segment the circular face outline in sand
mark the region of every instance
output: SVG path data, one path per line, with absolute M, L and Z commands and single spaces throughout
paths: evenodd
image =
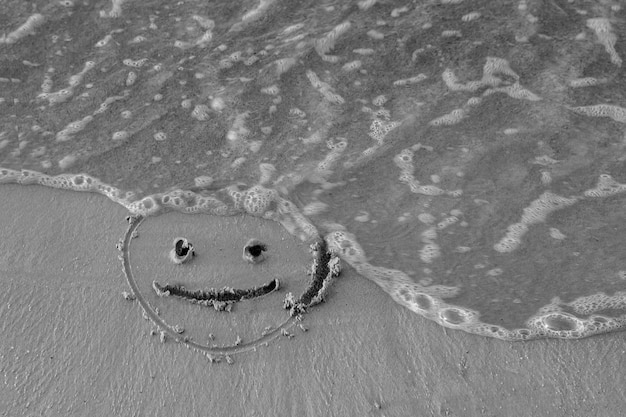
M 311 269 L 311 282 L 301 297 L 296 300 L 290 292 L 285 299 L 284 307 L 290 310 L 290 317 L 274 329 L 266 333 L 261 337 L 248 343 L 221 347 L 204 345 L 191 340 L 187 337 L 181 337 L 181 332 L 178 327 L 167 324 L 150 305 L 141 293 L 133 274 L 130 259 L 130 248 L 132 239 L 138 236 L 138 227 L 146 217 L 139 215 L 127 217 L 129 225 L 123 239 L 118 243 L 118 248 L 122 253 L 119 257 L 122 263 L 124 274 L 134 297 L 138 302 L 146 315 L 160 330 L 162 335 L 168 335 L 176 341 L 184 344 L 188 347 L 204 354 L 213 361 L 217 357 L 225 356 L 229 362 L 230 355 L 249 351 L 282 335 L 289 335 L 288 330 L 302 320 L 302 314 L 310 307 L 323 301 L 330 285 L 340 272 L 339 258 L 329 252 L 326 246 L 326 242 L 322 239 L 311 246 L 314 256 L 313 265 Z M 153 286 L 158 293 L 161 286 L 156 287 L 154 282 Z M 277 281 L 274 288 L 278 287 Z
M 255 340 L 247 343 L 231 346 L 226 346 L 220 347 L 210 346 L 195 342 L 186 337 L 181 337 L 180 330 L 166 323 L 150 305 L 141 293 L 133 274 L 130 259 L 130 248 L 133 237 L 137 236 L 137 231 L 139 226 L 145 218 L 142 215 L 126 217 L 129 222 L 129 226 L 119 247 L 122 253 L 120 257 L 127 282 L 131 289 L 134 296 L 143 310 L 146 316 L 157 326 L 162 333 L 171 337 L 176 341 L 184 344 L 188 347 L 204 354 L 211 358 L 214 356 L 223 356 L 246 352 L 254 349 L 263 343 L 268 342 L 278 337 L 296 324 L 298 318 L 290 317 L 275 329 Z

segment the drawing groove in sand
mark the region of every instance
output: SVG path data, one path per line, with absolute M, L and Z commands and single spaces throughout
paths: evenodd
M 168 284 L 162 285 L 153 280 L 153 288 L 158 296 L 176 296 L 185 299 L 194 304 L 201 304 L 214 307 L 217 311 L 224 311 L 228 305 L 241 301 L 260 297 L 266 295 L 279 289 L 280 284 L 278 279 L 274 279 L 267 284 L 249 289 L 235 289 L 227 287 L 220 290 L 212 288 L 205 290 L 187 290 L 183 285 L 172 285 Z
M 296 301 L 291 293 L 287 294 L 284 301 L 284 307 L 290 310 L 290 316 L 297 316 L 305 312 L 307 308 L 322 302 L 333 279 L 339 275 L 340 271 L 340 267 L 339 258 L 328 250 L 328 245 L 323 238 L 311 245 L 311 249 L 314 256 L 313 264 L 310 272 L 311 278 L 309 285 L 303 294 Z
M 298 324 L 302 319 L 303 309 L 290 317 L 274 329 L 263 333 L 260 338 L 246 343 L 239 343 L 232 346 L 210 346 L 196 342 L 187 337 L 181 337 L 179 327 L 170 325 L 164 320 L 142 295 L 132 272 L 130 257 L 130 247 L 132 239 L 137 236 L 137 229 L 146 217 L 139 215 L 127 217 L 129 225 L 124 237 L 117 246 L 122 253 L 121 258 L 124 273 L 131 290 L 128 299 L 135 298 L 143 310 L 143 314 L 159 328 L 162 341 L 168 336 L 192 349 L 205 354 L 211 362 L 219 362 L 222 357 L 253 350 L 260 346 L 267 346 L 268 342 L 282 335 L 290 334 L 288 330 Z M 328 252 L 323 244 L 316 243 L 317 250 L 312 269 L 313 280 L 311 285 L 298 301 L 307 301 L 306 307 L 322 302 L 331 278 L 337 276 L 339 269 L 339 259 Z M 153 287 L 159 295 L 176 295 L 188 299 L 192 295 L 204 295 L 208 298 L 215 297 L 215 300 L 226 304 L 267 294 L 278 289 L 279 285 L 278 280 L 273 280 L 266 285 L 248 290 L 234 290 L 230 289 L 201 291 L 187 291 L 182 286 L 168 285 L 162 286 L 154 282 Z M 323 275 L 324 279 L 320 281 L 315 278 Z

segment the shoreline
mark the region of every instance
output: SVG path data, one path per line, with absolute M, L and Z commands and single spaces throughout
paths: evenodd
M 170 341 L 163 344 L 154 336 L 137 303 L 124 300 L 120 292 L 128 289 L 114 246 L 127 228 L 125 209 L 101 195 L 10 184 L 0 185 L 1 272 L 6 289 L 0 301 L 3 339 L 0 343 L 1 364 L 4 381 L 0 389 L 0 408 L 10 415 L 203 415 L 210 408 L 213 415 L 423 415 L 618 416 L 626 403 L 626 332 L 616 332 L 580 340 L 538 340 L 527 342 L 507 342 L 443 328 L 399 305 L 375 285 L 346 266 L 331 288 L 325 302 L 311 309 L 303 321 L 310 331 L 293 330 L 294 337 L 281 337 L 256 351 L 234 356 L 234 364 L 212 364 L 205 357 Z M 179 213 L 167 213 L 148 220 L 133 248 L 133 265 L 143 292 L 150 290 L 153 274 L 167 274 L 173 280 L 199 285 L 245 287 L 268 281 L 271 276 L 303 277 L 286 281 L 286 288 L 237 307 L 229 314 L 175 300 L 158 300 L 158 306 L 165 319 L 183 323 L 191 337 L 214 335 L 216 344 L 232 344 L 240 335 L 244 343 L 289 315 L 279 304 L 286 292 L 304 288 L 310 259 L 306 246 L 274 223 L 247 217 L 186 216 Z M 193 242 L 199 256 L 185 270 L 167 263 L 168 235 L 181 232 Z M 254 266 L 241 261 L 241 247 L 249 238 L 260 236 L 269 242 L 268 261 Z M 159 296 L 148 292 L 152 303 Z

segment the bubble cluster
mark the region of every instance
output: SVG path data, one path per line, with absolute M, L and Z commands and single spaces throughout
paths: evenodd
M 461 108 L 453 110 L 447 114 L 434 119 L 429 122 L 429 125 L 433 126 L 450 125 L 458 124 L 460 122 L 467 116 L 467 111 Z
M 573 205 L 579 201 L 578 197 L 569 198 L 560 196 L 550 192 L 545 192 L 537 199 L 532 201 L 529 206 L 523 209 L 521 221 L 508 226 L 506 234 L 499 242 L 494 245 L 494 249 L 498 252 L 503 253 L 508 253 L 513 251 L 520 246 L 522 237 L 528 232 L 529 226 L 543 222 L 547 219 L 548 215 L 554 212 Z
M 483 87 L 496 87 L 502 83 L 502 79 L 496 77 L 496 74 L 501 74 L 513 78 L 517 83 L 519 80 L 519 75 L 512 70 L 507 60 L 496 57 L 486 57 L 486 61 L 483 67 L 483 75 L 480 81 L 470 81 L 464 84 L 459 82 L 458 78 L 450 68 L 446 68 L 442 73 L 442 78 L 447 87 L 452 91 L 461 91 L 474 92 Z
M 133 85 L 137 79 L 137 73 L 133 71 L 130 71 L 127 75 L 127 77 L 125 83 L 126 86 L 129 87 Z
M 481 13 L 479 12 L 471 12 L 462 16 L 461 20 L 464 22 L 470 22 L 478 19 L 481 17 Z
M 339 256 L 353 266 L 366 263 L 366 259 L 364 251 L 358 243 L 353 235 L 344 231 L 335 231 L 327 235 L 325 239 L 328 244 L 328 249 Z
M 400 167 L 401 173 L 399 177 L 400 182 L 405 183 L 409 186 L 410 190 L 414 193 L 432 196 L 447 195 L 453 197 L 458 197 L 462 194 L 462 190 L 447 191 L 436 186 L 432 185 L 422 185 L 414 176 L 414 171 L 413 156 L 416 150 L 420 149 L 422 145 L 418 145 L 411 148 L 406 148 L 396 155 L 393 160 L 396 166 Z
M 122 4 L 129 0 L 112 0 L 112 6 L 110 11 L 103 11 L 105 10 L 100 11 L 100 17 L 105 18 L 116 18 L 121 17 L 122 13 Z
M 439 318 L 441 323 L 446 325 L 446 327 L 458 327 L 471 325 L 477 321 L 479 316 L 478 312 L 469 309 L 456 307 L 447 307 L 439 310 Z
M 599 42 L 604 46 L 607 53 L 609 54 L 611 62 L 616 66 L 621 67 L 622 61 L 615 48 L 615 45 L 617 41 L 617 37 L 613 31 L 612 26 L 608 19 L 604 18 L 591 18 L 586 21 L 586 26 L 594 31 Z
M 594 86 L 606 83 L 608 81 L 605 79 L 600 79 L 592 77 L 586 77 L 582 78 L 579 78 L 573 79 L 569 81 L 569 86 L 573 88 L 578 88 L 585 87 Z
M 437 305 L 443 305 L 442 298 L 449 298 L 458 295 L 460 288 L 436 285 L 424 286 L 416 284 L 408 275 L 401 271 L 372 265 L 368 262 L 364 251 L 353 234 L 342 230 L 331 232 L 325 237 L 329 250 L 354 267 L 358 273 L 371 280 L 384 289 L 398 302 L 418 313 L 430 318 L 434 318 L 431 314 L 437 314 Z M 429 314 L 425 314 L 427 310 Z
M 209 119 L 210 114 L 210 110 L 208 106 L 204 104 L 200 104 L 195 106 L 191 114 L 193 118 L 199 121 L 205 121 Z
M 83 80 L 86 74 L 96 66 L 96 62 L 91 60 L 85 62 L 83 69 L 79 72 L 70 76 L 68 79 L 68 87 L 59 90 L 55 92 L 52 92 L 52 88 L 53 84 L 51 76 L 55 71 L 54 67 L 49 68 L 44 75 L 44 79 L 41 86 L 42 92 L 36 97 L 40 100 L 47 100 L 50 105 L 61 103 L 66 101 L 73 96 L 75 88 L 79 86 Z
M 277 95 L 280 93 L 280 88 L 275 84 L 272 85 L 267 87 L 262 88 L 260 91 L 264 94 L 276 96 Z
M 127 139 L 130 136 L 128 132 L 126 131 L 117 131 L 112 134 L 112 140 L 115 141 L 119 141 Z
M 486 90 L 483 94 L 483 96 L 487 96 L 496 93 L 500 92 L 506 94 L 512 98 L 533 101 L 540 101 L 542 98 L 538 96 L 520 85 L 518 81 L 513 84 L 505 87 L 496 87 Z
M 96 42 L 95 47 L 98 48 L 102 48 L 108 44 L 113 38 L 111 34 L 107 34 L 105 37 Z
M 428 77 L 427 75 L 423 74 L 418 74 L 418 75 L 408 78 L 404 79 L 400 79 L 393 82 L 394 87 L 395 86 L 402 86 L 416 84 L 421 82 L 427 79 Z
M 122 63 L 127 66 L 135 68 L 140 68 L 144 66 L 147 61 L 147 58 L 139 59 L 137 60 L 133 60 L 128 58 L 123 60 L 122 59 Z
M 236 208 L 241 209 L 250 214 L 256 216 L 263 217 L 272 207 L 276 205 L 276 200 L 278 196 L 277 192 L 272 189 L 266 188 L 260 185 L 256 185 L 244 191 L 240 191 L 235 187 L 229 187 L 228 192 L 229 195 L 232 199 Z
M 216 197 L 201 195 L 191 191 L 178 189 L 164 193 L 154 194 L 152 197 L 155 203 L 162 208 L 170 209 L 185 213 L 205 213 L 219 215 L 230 215 L 235 213 L 239 210 L 228 206 Z M 138 212 L 138 214 L 147 215 L 147 212 Z
M 325 157 L 322 161 L 318 162 L 317 167 L 318 172 L 329 172 L 334 166 L 341 155 L 345 150 L 347 146 L 347 141 L 343 138 L 337 138 L 338 139 L 336 142 L 331 140 L 327 141 L 327 146 L 330 151 Z
M 609 175 L 607 174 L 601 174 L 596 187 L 585 191 L 583 196 L 597 198 L 602 197 L 606 197 L 620 193 L 626 192 L 626 184 L 622 184 L 618 182 Z
M 211 185 L 214 181 L 213 177 L 207 176 L 201 176 L 194 178 L 194 185 L 197 187 L 201 188 L 205 188 Z
M 419 251 L 419 257 L 422 262 L 427 263 L 432 263 L 433 261 L 441 256 L 441 249 L 439 245 L 430 239 L 422 238 L 422 242 L 426 243 Z
M 604 293 L 599 293 L 589 296 L 580 297 L 567 304 L 576 314 L 583 315 L 588 315 L 612 309 L 626 309 L 626 292 L 622 291 L 619 291 L 610 296 Z
M 362 64 L 363 63 L 359 60 L 355 60 L 347 63 L 342 66 L 342 70 L 346 72 L 351 72 L 361 68 Z
M 181 107 L 184 109 L 190 109 L 192 105 L 193 104 L 191 99 L 188 99 L 186 98 L 181 101 Z
M 387 121 L 375 118 L 370 125 L 370 132 L 367 134 L 379 144 L 383 143 L 386 136 L 390 132 L 401 124 L 399 121 Z
M 587 318 L 579 318 L 572 314 L 561 312 L 554 312 L 533 316 L 528 320 L 527 325 L 532 332 L 537 335 L 561 338 L 578 338 L 609 331 L 622 327 L 626 324 L 621 320 L 612 319 L 604 316 L 597 315 L 593 315 Z
M 324 36 L 315 42 L 315 49 L 317 52 L 323 59 L 326 58 L 326 54 L 332 50 L 335 46 L 336 41 L 338 37 L 346 33 L 350 29 L 351 25 L 350 21 L 346 21 L 336 26 L 329 32 Z
M 93 121 L 93 116 L 89 115 L 82 119 L 77 121 L 72 122 L 65 126 L 65 128 L 60 131 L 56 135 L 56 142 L 64 142 L 73 139 L 73 135 L 80 132 L 86 128 L 88 124 Z
M 136 44 L 141 43 L 147 41 L 147 38 L 141 35 L 138 35 L 128 42 L 128 44 Z
M 600 104 L 596 105 L 584 106 L 570 108 L 573 112 L 583 115 L 593 117 L 607 117 L 612 119 L 617 122 L 622 123 L 626 123 L 626 109 L 618 106 L 606 104 Z
M 34 35 L 36 29 L 44 24 L 46 20 L 45 16 L 36 12 L 35 14 L 29 16 L 25 23 L 24 23 L 16 29 L 7 35 L 3 35 L 0 39 L 0 44 L 13 44 L 17 42 L 21 39 L 29 35 Z
M 330 85 L 320 80 L 316 73 L 311 70 L 307 70 L 306 75 L 310 82 L 313 87 L 318 90 L 325 100 L 333 104 L 344 104 L 345 100 L 340 95 L 335 93 Z

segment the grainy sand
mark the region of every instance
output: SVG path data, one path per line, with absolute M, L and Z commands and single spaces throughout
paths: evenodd
M 125 210 L 102 196 L 4 184 L 0 188 L 0 276 L 5 290 L 0 297 L 0 371 L 0 415 L 5 416 L 394 416 L 619 416 L 626 407 L 626 332 L 573 341 L 547 340 L 524 343 L 509 343 L 444 329 L 397 305 L 377 287 L 346 268 L 325 302 L 305 316 L 306 333 L 296 329 L 294 338 L 283 337 L 254 352 L 234 356 L 234 364 L 211 364 L 205 357 L 171 340 L 163 344 L 149 332 L 154 327 L 144 319 L 136 302 L 125 301 L 120 292 L 128 290 L 115 245 L 126 229 Z M 232 344 L 239 335 L 245 342 L 259 336 L 265 326 L 278 324 L 288 316 L 280 305 L 285 292 L 304 289 L 310 258 L 306 248 L 276 225 L 251 218 L 214 218 L 202 215 L 169 214 L 145 221 L 131 251 L 134 270 L 142 288 L 168 322 L 183 325 L 195 340 L 206 339 L 213 332 L 216 344 Z M 155 297 L 149 288 L 153 278 L 161 282 L 184 282 L 192 288 L 259 285 L 277 276 L 286 285 L 280 292 L 237 305 L 230 314 L 172 299 Z M 195 245 L 199 255 L 192 264 L 176 267 L 166 261 L 172 238 L 183 234 Z M 250 237 L 264 238 L 270 246 L 268 261 L 255 267 L 241 260 L 241 248 Z

